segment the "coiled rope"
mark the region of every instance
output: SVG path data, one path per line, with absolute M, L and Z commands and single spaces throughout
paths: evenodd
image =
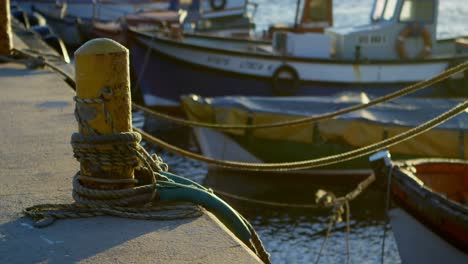
M 409 86 L 397 91 L 377 98 L 369 102 L 340 109 L 332 112 L 286 121 L 265 124 L 251 125 L 236 125 L 207 123 L 188 120 L 171 116 L 134 103 L 132 103 L 132 106 L 156 117 L 177 124 L 194 127 L 201 127 L 221 130 L 244 129 L 265 129 L 278 127 L 291 126 L 315 122 L 332 118 L 349 113 L 360 110 L 407 95 L 440 82 L 455 74 L 462 72 L 468 69 L 468 60 L 439 74 L 429 79 Z
M 203 216 L 202 208 L 195 204 L 170 206 L 161 203 L 159 195 L 161 189 L 188 189 L 197 188 L 206 191 L 193 185 L 189 186 L 176 182 L 161 174 L 167 171 L 167 166 L 158 155 L 151 155 L 140 145 L 141 137 L 137 132 L 118 133 L 114 130 L 112 118 L 107 109 L 106 103 L 114 94 L 105 86 L 101 92 L 99 98 L 92 98 L 84 99 L 75 97 L 75 117 L 83 130 L 88 131 L 89 135 L 74 133 L 71 140 L 74 156 L 81 164 L 90 164 L 104 172 L 99 177 L 86 175 L 82 175 L 80 171 L 75 174 L 73 181 L 73 194 L 74 204 L 49 204 L 33 206 L 24 210 L 25 214 L 38 220 L 34 225 L 38 227 L 44 227 L 52 224 L 55 219 L 90 217 L 104 215 L 147 220 L 170 220 Z M 80 104 L 97 104 L 101 106 L 107 122 L 112 128 L 113 134 L 103 135 L 92 129 L 87 122 L 80 117 L 78 109 Z M 248 241 L 242 240 L 266 263 L 270 263 L 269 255 L 253 228 L 245 219 L 241 218 L 241 222 L 247 226 L 249 237 Z M 129 168 L 134 169 L 134 178 L 107 178 L 113 171 L 124 171 Z M 100 186 L 100 188 L 91 188 L 90 184 Z
M 72 143 L 74 155 L 79 162 L 90 161 L 102 167 L 108 167 L 137 166 L 135 173 L 135 179 L 105 179 L 83 176 L 78 172 L 73 179 L 73 194 L 74 204 L 47 204 L 30 207 L 24 210 L 25 214 L 37 220 L 33 225 L 37 227 L 45 227 L 53 223 L 55 219 L 80 218 L 103 216 L 109 216 L 149 220 L 171 220 L 198 217 L 204 214 L 199 206 L 184 204 L 163 204 L 158 201 L 158 188 L 166 188 L 169 184 L 171 188 L 184 188 L 184 186 L 173 182 L 157 173 L 162 168 L 160 159 L 150 155 L 138 144 L 142 137 L 136 133 L 126 133 L 110 135 L 95 135 L 87 136 L 75 133 L 72 137 Z M 110 184 L 122 184 L 137 183 L 136 187 L 113 190 L 99 190 L 86 187 L 82 181 Z M 112 146 L 111 151 L 100 149 L 104 146 Z
M 56 205 L 43 205 L 26 208 L 25 214 L 36 219 L 51 218 L 57 219 L 87 217 L 107 215 L 139 219 L 156 220 L 166 220 L 202 216 L 202 210 L 196 206 L 180 205 L 173 207 L 158 204 L 158 188 L 163 188 L 169 186 L 173 188 L 182 188 L 185 187 L 172 181 L 158 173 L 163 170 L 160 159 L 147 153 L 139 144 L 141 137 L 138 133 L 131 132 L 122 134 L 104 135 L 83 135 L 76 133 L 72 135 L 72 143 L 75 158 L 81 162 L 88 161 L 101 167 L 112 167 L 113 169 L 126 166 L 135 166 L 135 179 L 110 179 L 82 176 L 79 171 L 73 178 L 73 197 L 76 204 L 66 205 L 62 204 Z M 126 188 L 115 190 L 103 190 L 93 189 L 83 185 L 83 181 L 110 184 L 128 184 L 136 183 L 136 187 Z M 102 148 L 108 146 L 112 148 Z
M 376 143 L 357 149 L 339 154 L 321 158 L 294 162 L 276 163 L 255 163 L 228 161 L 214 159 L 192 152 L 179 148 L 161 140 L 135 127 L 133 129 L 141 134 L 146 140 L 163 148 L 171 152 L 210 164 L 228 168 L 233 168 L 254 171 L 287 171 L 308 169 L 323 166 L 335 164 L 365 156 L 403 142 L 415 137 L 437 126 L 451 118 L 465 111 L 468 106 L 468 99 L 457 106 L 438 116 L 416 127 L 394 136 Z

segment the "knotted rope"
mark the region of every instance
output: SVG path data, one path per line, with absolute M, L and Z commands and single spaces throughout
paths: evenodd
M 75 116 L 83 130 L 88 131 L 89 135 L 74 133 L 71 139 L 74 156 L 81 164 L 89 163 L 106 173 L 98 177 L 85 175 L 78 171 L 73 179 L 73 194 L 74 204 L 47 204 L 34 206 L 24 210 L 25 214 L 37 220 L 34 226 L 43 227 L 50 225 L 56 219 L 91 217 L 104 215 L 128 218 L 151 220 L 171 220 L 198 217 L 204 214 L 200 206 L 183 204 L 170 205 L 161 203 L 158 190 L 162 188 L 187 188 L 187 186 L 175 182 L 161 174 L 169 169 L 158 155 L 151 155 L 140 145 L 141 135 L 136 132 L 117 133 L 114 128 L 112 119 L 105 104 L 112 96 L 110 89 L 104 88 L 98 98 L 83 99 L 76 97 L 74 99 L 76 103 Z M 89 125 L 79 114 L 79 108 L 81 104 L 96 104 L 101 105 L 106 121 L 112 128 L 114 134 L 102 135 L 93 129 Z M 270 263 L 269 255 L 252 226 L 242 217 L 252 236 L 247 246 L 253 250 L 264 263 Z M 127 178 L 103 177 L 113 171 L 120 171 L 124 168 L 134 168 L 134 178 Z M 95 189 L 88 186 L 90 184 L 106 188 Z
M 158 188 L 166 187 L 164 182 L 173 182 L 159 173 L 166 165 L 162 164 L 160 159 L 150 155 L 138 144 L 142 137 L 136 133 L 130 132 L 121 134 L 107 135 L 95 135 L 87 136 L 79 134 L 72 134 L 72 144 L 76 158 L 81 162 L 86 161 L 91 161 L 103 168 L 116 168 L 124 166 L 136 166 L 134 179 L 111 179 L 83 176 L 78 171 L 73 180 L 73 196 L 75 204 L 40 205 L 27 208 L 25 214 L 36 219 L 61 219 L 100 216 L 104 215 L 149 220 L 169 220 L 201 216 L 203 213 L 200 207 L 191 205 L 169 205 L 159 203 Z M 99 190 L 84 186 L 82 181 L 109 184 L 135 184 L 135 187 L 126 188 L 115 190 Z M 43 221 L 38 221 L 39 227 L 43 227 Z M 112 146 L 108 149 L 100 149 L 105 146 Z M 49 225 L 53 221 L 47 221 Z
M 123 168 L 134 168 L 134 178 L 96 177 L 82 174 L 79 170 L 73 180 L 73 197 L 76 204 L 66 205 L 46 205 L 27 208 L 24 213 L 36 219 L 47 218 L 70 218 L 108 215 L 141 219 L 165 220 L 202 216 L 202 210 L 196 206 L 159 207 L 158 199 L 158 188 L 164 186 L 164 182 L 173 182 L 166 177 L 160 174 L 161 171 L 167 171 L 167 165 L 156 155 L 151 156 L 140 144 L 141 137 L 137 132 L 115 133 L 112 120 L 105 103 L 113 96 L 111 90 L 105 87 L 98 98 L 91 98 L 85 99 L 74 97 L 76 103 L 75 114 L 76 119 L 82 128 L 91 134 L 85 135 L 78 133 L 73 134 L 71 140 L 74 156 L 81 164 L 86 163 L 92 164 L 109 174 L 114 170 L 118 171 Z M 106 135 L 100 135 L 87 124 L 79 115 L 79 108 L 81 104 L 100 104 L 108 124 L 112 127 L 114 134 Z M 87 187 L 84 183 L 89 183 L 103 187 L 98 189 Z M 168 215 L 163 215 L 162 211 L 175 211 Z
M 339 223 L 343 221 L 343 214 L 345 214 L 346 228 L 347 264 L 350 260 L 350 244 L 349 240 L 350 232 L 350 202 L 355 199 L 377 179 L 373 173 L 357 185 L 357 187 L 345 195 L 340 197 L 337 197 L 331 192 L 323 190 L 318 190 L 316 193 L 316 199 L 314 204 L 298 204 L 274 202 L 254 199 L 240 196 L 217 190 L 213 191 L 222 196 L 233 199 L 262 206 L 302 209 L 308 209 L 331 208 L 331 214 L 326 234 L 315 263 L 319 263 L 322 254 L 332 230 L 334 224 Z
M 322 201 L 322 205 L 327 207 L 333 206 L 332 213 L 329 221 L 327 230 L 326 234 L 315 263 L 319 263 L 322 253 L 325 247 L 334 224 L 339 223 L 343 221 L 342 215 L 346 212 L 346 238 L 347 258 L 346 263 L 349 263 L 350 259 L 350 245 L 349 241 L 350 231 L 350 201 L 354 200 L 359 194 L 373 183 L 376 179 L 374 174 L 371 175 L 361 182 L 358 185 L 354 190 L 342 197 L 336 198 L 333 194 L 322 191 L 317 192 L 317 200 L 318 202 Z

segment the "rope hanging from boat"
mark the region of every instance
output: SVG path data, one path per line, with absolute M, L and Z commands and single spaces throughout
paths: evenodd
M 349 203 L 356 198 L 376 180 L 375 174 L 371 174 L 366 179 L 359 183 L 355 189 L 343 196 L 337 198 L 332 192 L 321 190 L 316 191 L 316 199 L 314 204 L 298 204 L 274 202 L 254 199 L 249 198 L 213 189 L 214 192 L 224 197 L 240 201 L 262 206 L 285 208 L 304 209 L 308 209 L 331 208 L 332 210 L 325 237 L 315 263 L 319 263 L 320 258 L 325 247 L 333 227 L 333 224 L 341 222 L 343 218 L 342 215 L 346 213 L 346 239 L 347 259 L 346 263 L 349 263 L 350 259 L 350 245 L 349 241 L 350 231 L 350 207 Z
M 382 226 L 383 230 L 382 238 L 381 251 L 381 264 L 384 264 L 385 254 L 385 244 L 387 231 L 387 227 L 390 221 L 389 216 L 390 205 L 391 195 L 392 174 L 394 169 L 394 166 L 392 165 L 389 170 L 387 174 L 386 194 L 385 197 L 385 210 L 384 212 L 385 218 L 384 222 Z
M 468 70 L 468 60 L 439 74 L 427 80 L 414 84 L 402 89 L 384 96 L 379 97 L 367 103 L 347 107 L 331 112 L 292 120 L 273 123 L 253 125 L 240 125 L 218 124 L 199 122 L 173 117 L 160 112 L 155 111 L 132 102 L 132 106 L 136 108 L 152 115 L 158 118 L 178 124 L 195 127 L 211 128 L 221 130 L 244 129 L 263 129 L 288 126 L 298 125 L 306 123 L 310 123 L 333 118 L 345 114 L 360 110 L 407 95 L 414 92 L 442 81 L 455 74 Z
M 262 206 L 269 207 L 282 208 L 305 209 L 333 208 L 336 203 L 340 203 L 345 201 L 352 201 L 371 185 L 376 179 L 374 174 L 372 174 L 366 178 L 366 179 L 359 183 L 355 189 L 345 195 L 341 197 L 337 197 L 331 193 L 326 191 L 317 191 L 316 196 L 316 203 L 308 204 L 302 204 L 288 203 L 268 201 L 249 198 L 211 188 L 215 193 L 223 197 L 230 199 L 252 204 Z
M 408 140 L 425 132 L 437 126 L 451 118 L 465 111 L 468 107 L 468 100 L 442 114 L 416 127 L 399 134 L 392 137 L 370 145 L 357 149 L 343 153 L 322 158 L 302 161 L 278 163 L 253 163 L 218 160 L 181 149 L 157 138 L 135 127 L 133 129 L 141 134 L 148 141 L 177 154 L 207 163 L 223 167 L 240 169 L 254 171 L 287 171 L 308 169 L 318 167 L 335 164 L 365 156 L 375 152 L 379 151 Z

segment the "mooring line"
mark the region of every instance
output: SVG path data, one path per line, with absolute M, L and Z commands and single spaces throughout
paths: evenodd
M 468 107 L 468 99 L 462 103 L 456 106 L 442 114 L 416 127 L 389 138 L 373 144 L 357 149 L 339 154 L 316 159 L 292 162 L 276 163 L 254 163 L 231 161 L 218 160 L 179 148 L 145 132 L 137 127 L 132 128 L 141 134 L 148 141 L 172 152 L 180 155 L 210 164 L 228 168 L 233 168 L 254 171 L 285 171 L 300 170 L 335 164 L 365 156 L 403 142 L 415 137 L 437 126 L 451 118 L 465 111 Z
M 325 120 L 356 111 L 368 108 L 384 102 L 399 98 L 422 89 L 440 82 L 455 74 L 462 72 L 468 69 L 468 60 L 439 74 L 429 79 L 409 86 L 397 91 L 377 98 L 367 103 L 365 103 L 343 108 L 335 111 L 297 119 L 265 124 L 252 125 L 228 124 L 222 124 L 199 122 L 171 116 L 151 109 L 133 102 L 132 106 L 149 114 L 158 118 L 177 124 L 193 127 L 201 127 L 221 130 L 244 129 L 265 129 L 278 127 L 291 126 Z

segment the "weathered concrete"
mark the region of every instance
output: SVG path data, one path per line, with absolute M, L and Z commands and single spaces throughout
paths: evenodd
M 23 217 L 21 212 L 24 208 L 41 203 L 71 203 L 71 181 L 80 164 L 73 159 L 71 147 L 69 143 L 71 134 L 76 130 L 72 100 L 74 93 L 57 75 L 46 70 L 27 70 L 20 64 L 0 64 L 0 166 L 0 263 L 68 263 L 73 262 L 96 263 L 259 263 L 258 258 L 237 239 L 210 213 L 196 219 L 163 222 L 135 220 L 106 217 L 58 221 L 51 226 L 43 229 L 32 228 L 32 220 Z

